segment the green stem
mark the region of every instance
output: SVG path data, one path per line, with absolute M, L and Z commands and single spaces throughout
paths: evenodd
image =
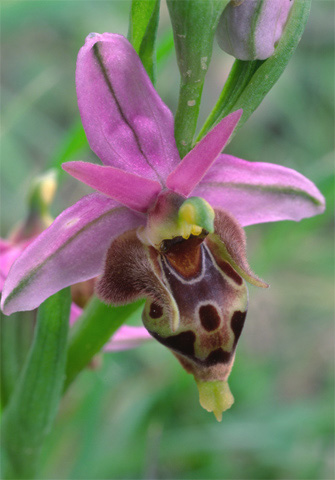
M 236 59 L 231 70 L 220 96 L 215 106 L 206 120 L 197 138 L 197 142 L 224 117 L 229 114 L 232 110 L 239 97 L 246 87 L 254 74 L 263 62 L 261 61 L 244 61 Z
M 196 129 L 197 121 L 199 113 L 204 80 L 190 84 L 181 83 L 180 87 L 179 100 L 175 120 L 175 136 L 177 145 L 181 158 L 182 158 L 191 150 Z
M 136 311 L 140 312 L 143 305 L 143 301 L 137 302 L 126 306 L 114 307 L 108 306 L 101 302 L 98 298 L 94 297 L 86 308 L 80 319 L 71 330 L 67 356 L 66 377 L 64 389 L 68 387 L 79 373 L 87 366 L 95 355 L 100 352 L 102 348 L 119 327 Z

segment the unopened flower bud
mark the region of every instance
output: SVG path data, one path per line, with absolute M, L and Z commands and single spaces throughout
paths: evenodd
M 49 227 L 53 220 L 49 212 L 49 207 L 53 200 L 57 187 L 57 173 L 55 169 L 50 169 L 45 173 L 35 178 L 31 184 L 28 196 L 28 212 L 27 217 L 24 222 L 20 223 L 10 234 L 10 241 L 13 243 L 18 243 L 32 238 L 40 234 L 44 230 Z
M 39 207 L 39 209 L 43 210 L 50 206 L 53 200 L 57 187 L 57 173 L 55 169 L 50 169 L 45 173 L 35 178 L 32 184 L 30 191 L 29 198 L 29 202 L 33 208 Z
M 294 0 L 231 0 L 223 12 L 218 25 L 217 34 L 218 45 L 226 52 L 241 60 L 253 60 L 257 59 L 262 60 L 266 59 L 274 53 L 275 48 L 283 33 L 288 17 L 290 10 Z

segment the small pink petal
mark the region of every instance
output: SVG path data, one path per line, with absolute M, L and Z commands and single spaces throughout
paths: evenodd
M 110 166 L 103 166 L 80 161 L 67 162 L 63 164 L 62 168 L 75 178 L 83 182 L 135 211 L 145 213 L 156 198 L 162 187 L 158 182 L 138 176 Z
M 18 245 L 14 245 L 1 239 L 0 254 L 0 293 L 3 289 L 4 283 L 10 269 L 15 260 L 19 257 L 23 250 L 22 246 Z
M 225 146 L 238 123 L 242 115 L 243 111 L 240 109 L 227 116 L 206 135 L 183 159 L 174 171 L 168 177 L 166 183 L 168 188 L 178 193 L 187 197 L 201 180 Z
M 260 223 L 284 220 L 292 220 L 296 221 L 322 213 L 325 208 L 325 200 L 323 196 L 313 183 L 295 170 L 274 164 L 258 162 L 249 162 L 223 153 L 218 159 L 192 194 L 205 198 L 214 207 L 221 207 L 232 213 L 242 226 Z
M 0 293 L 3 289 L 4 283 L 12 265 L 21 254 L 26 247 L 32 242 L 35 237 L 33 237 L 28 240 L 23 241 L 18 243 L 14 243 L 10 241 L 4 239 L 0 239 Z
M 8 315 L 16 311 L 31 310 L 39 306 L 41 302 L 54 293 L 67 286 L 98 276 L 103 270 L 105 253 L 114 237 L 145 223 L 145 216 L 131 211 L 98 192 L 84 197 L 74 205 L 63 212 L 56 218 L 52 225 L 32 242 L 12 266 L 4 286 L 1 305 L 4 313 Z
M 81 315 L 83 311 L 83 309 L 81 308 L 73 302 L 72 301 L 71 305 L 69 322 L 71 327 L 75 322 L 76 322 Z
M 124 36 L 106 33 L 102 34 L 93 33 L 88 36 L 78 55 L 76 77 L 78 103 L 84 128 L 91 148 L 100 158 L 103 163 L 153 180 L 157 180 L 164 184 L 164 180 L 180 161 L 174 138 L 174 123 L 172 114 L 156 92 L 135 50 Z
M 133 327 L 124 325 L 118 329 L 109 342 L 105 345 L 104 350 L 108 352 L 112 352 L 126 350 L 134 348 L 148 341 L 153 340 L 152 336 L 148 332 L 144 327 Z

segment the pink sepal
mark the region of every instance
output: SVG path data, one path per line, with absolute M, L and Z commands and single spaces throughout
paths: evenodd
M 103 271 L 105 254 L 113 238 L 128 230 L 133 229 L 145 223 L 145 216 L 131 211 L 105 196 L 98 193 L 94 193 L 83 198 L 74 205 L 61 213 L 47 230 L 37 237 L 25 250 L 12 266 L 4 286 L 1 305 L 4 313 L 8 315 L 16 311 L 36 309 L 48 296 L 67 286 L 96 277 Z
M 88 36 L 78 55 L 76 74 L 76 81 L 78 104 L 83 124 L 90 146 L 103 163 L 164 184 L 166 177 L 177 165 L 180 160 L 174 137 L 174 122 L 172 113 L 159 97 L 148 76 L 137 53 L 127 39 L 121 35 L 106 33 L 93 33 Z
M 213 166 L 193 192 L 193 195 L 203 197 L 214 207 L 221 207 L 233 214 L 242 226 L 284 220 L 292 220 L 296 221 L 322 213 L 325 208 L 325 199 L 315 185 L 308 179 L 294 170 L 278 165 L 260 162 L 249 162 L 223 153 L 217 160 Z

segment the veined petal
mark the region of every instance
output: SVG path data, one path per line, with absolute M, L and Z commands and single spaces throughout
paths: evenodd
M 184 196 L 188 196 L 204 176 L 207 171 L 211 166 L 225 146 L 238 123 L 243 112 L 241 109 L 227 116 L 206 135 L 183 159 L 177 167 L 169 176 L 166 183 L 168 188 Z
M 51 226 L 26 248 L 22 254 L 12 266 L 4 286 L 1 305 L 4 313 L 8 315 L 16 311 L 35 309 L 45 299 L 62 288 L 97 276 L 102 272 L 105 254 L 113 238 L 127 230 L 135 228 L 145 223 L 145 217 L 130 211 L 113 200 L 99 193 L 95 193 L 84 197 L 57 217 Z
M 80 161 L 67 162 L 63 164 L 62 168 L 75 178 L 83 182 L 102 193 L 110 197 L 135 211 L 145 213 L 156 198 L 161 189 L 161 185 L 156 181 L 144 178 L 124 171 L 114 167 L 98 165 Z
M 105 33 L 101 35 L 93 33 L 88 36 L 78 55 L 76 77 L 78 103 L 84 128 L 92 150 L 99 156 L 103 163 L 154 180 L 158 180 L 163 184 L 165 179 L 180 161 L 174 138 L 174 125 L 172 113 L 162 101 L 155 90 L 136 52 L 126 38 L 120 35 Z
M 110 340 L 104 347 L 104 351 L 109 352 L 113 352 L 126 350 L 134 348 L 148 341 L 154 340 L 152 337 L 144 327 L 137 327 L 124 325 L 117 330 Z
M 213 166 L 192 194 L 205 198 L 214 207 L 221 207 L 232 213 L 242 226 L 260 223 L 284 220 L 292 220 L 296 221 L 322 213 L 325 208 L 325 201 L 323 196 L 314 184 L 304 176 L 294 170 L 278 165 L 259 162 L 249 162 L 223 153 L 217 160 Z

